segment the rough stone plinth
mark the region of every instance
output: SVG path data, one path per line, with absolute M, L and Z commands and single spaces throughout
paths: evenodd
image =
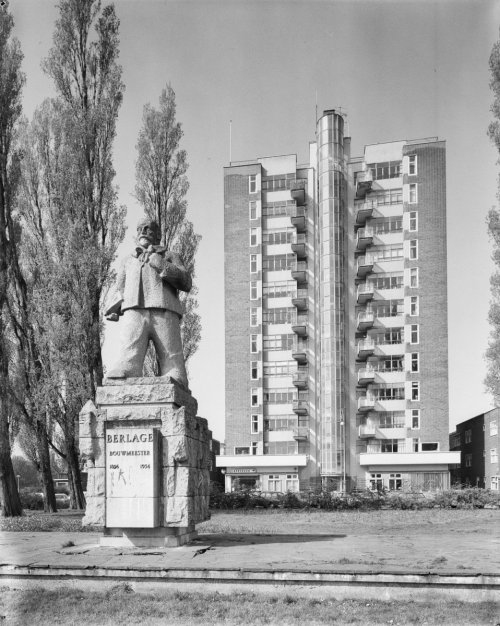
M 99 388 L 96 395 L 96 405 L 89 401 L 80 413 L 80 451 L 88 472 L 87 509 L 82 524 L 103 526 L 104 532 L 102 545 L 138 545 L 145 546 L 160 545 L 165 546 L 182 545 L 196 536 L 195 524 L 209 518 L 210 454 L 211 432 L 205 419 L 196 416 L 197 403 L 189 391 L 170 378 L 136 378 L 121 380 L 105 380 L 104 386 Z M 159 526 L 155 528 L 107 528 L 106 523 L 106 473 L 105 438 L 107 430 L 125 428 L 154 428 L 160 432 L 160 455 L 158 483 L 159 513 Z

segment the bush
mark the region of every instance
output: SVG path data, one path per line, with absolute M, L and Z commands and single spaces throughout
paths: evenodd
M 43 497 L 32 490 L 33 489 L 20 489 L 20 496 L 21 502 L 23 509 L 34 510 L 43 510 L 44 506 Z
M 227 493 L 213 493 L 210 498 L 210 508 L 227 510 L 234 509 L 246 509 L 275 507 L 290 509 L 302 509 L 313 508 L 330 511 L 360 510 L 364 511 L 385 509 L 402 510 L 419 510 L 432 508 L 436 506 L 443 508 L 484 508 L 485 506 L 500 505 L 500 494 L 479 488 L 463 488 L 425 494 L 419 491 L 356 490 L 350 493 L 345 493 L 326 491 L 306 491 L 298 493 L 290 492 L 270 499 L 259 492 L 244 490 Z

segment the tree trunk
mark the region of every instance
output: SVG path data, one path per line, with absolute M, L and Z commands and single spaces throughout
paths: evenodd
M 66 440 L 66 459 L 68 471 L 68 477 L 70 492 L 70 509 L 85 509 L 86 503 L 81 480 L 81 474 L 79 464 L 79 458 L 74 439 L 71 442 Z
M 44 496 L 44 512 L 57 512 L 57 506 L 55 496 L 54 484 L 51 470 L 49 449 L 46 428 L 42 422 L 38 421 L 36 424 L 36 430 L 37 448 L 40 466 L 40 477 L 42 485 L 42 489 Z
M 2 506 L 2 512 L 3 516 L 8 517 L 21 516 L 23 511 L 17 487 L 14 470 L 12 465 L 7 414 L 7 408 L 4 396 L 0 398 L 0 502 Z

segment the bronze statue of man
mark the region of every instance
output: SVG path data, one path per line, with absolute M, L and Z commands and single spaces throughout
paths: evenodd
M 116 321 L 122 316 L 120 342 L 117 356 L 114 366 L 107 375 L 108 378 L 142 377 L 143 364 L 149 341 L 153 341 L 158 357 L 160 369 L 160 376 L 171 377 L 187 388 L 188 384 L 181 339 L 180 322 L 182 315 L 182 306 L 178 297 L 178 290 L 189 292 L 192 286 L 192 281 L 179 256 L 160 245 L 161 234 L 157 223 L 146 218 L 137 225 L 137 246 L 132 255 L 125 259 L 118 273 L 116 287 L 119 295 L 117 302 L 106 311 L 107 320 Z

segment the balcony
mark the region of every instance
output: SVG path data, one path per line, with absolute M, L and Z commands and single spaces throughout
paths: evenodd
M 301 337 L 307 337 L 307 316 L 298 316 L 296 322 L 292 326 L 292 331 L 297 335 Z
M 365 224 L 366 220 L 372 217 L 375 206 L 373 202 L 368 202 L 360 203 L 355 205 L 356 217 L 356 224 L 361 225 Z
M 294 400 L 292 404 L 292 410 L 298 415 L 299 415 L 303 416 L 308 415 L 308 401 L 306 400 Z
M 372 272 L 374 263 L 373 256 L 367 255 L 358 257 L 357 264 L 357 278 L 364 278 L 368 274 Z
M 398 444 L 391 450 L 391 446 L 383 445 L 383 442 L 367 445 L 367 449 L 365 453 L 360 453 L 360 465 L 365 466 L 381 466 L 386 465 L 400 466 L 437 465 L 448 466 L 454 464 L 460 464 L 460 452 L 438 451 L 415 451 L 412 446 L 404 443 Z
M 375 425 L 371 424 L 365 424 L 359 426 L 358 437 L 362 439 L 372 438 L 375 437 L 376 433 L 376 429 Z
M 295 351 L 292 352 L 292 358 L 297 361 L 298 365 L 303 365 L 307 364 L 307 356 L 306 349 L 303 347 L 297 347 Z
M 307 228 L 306 217 L 306 211 L 304 207 L 297 207 L 294 214 L 291 217 L 291 223 L 296 229 L 297 233 L 305 233 Z
M 373 396 L 367 395 L 368 396 L 363 396 L 359 398 L 358 399 L 358 411 L 363 412 L 374 410 L 375 406 L 375 399 Z
M 291 245 L 292 251 L 296 254 L 297 258 L 303 259 L 307 257 L 306 240 L 306 234 L 297 234 L 295 241 L 293 241 Z
M 375 368 L 371 367 L 367 367 L 359 370 L 358 373 L 358 384 L 364 386 L 375 381 Z
M 309 428 L 307 427 L 297 427 L 293 429 L 293 436 L 296 441 L 304 441 L 308 440 L 309 436 Z
M 303 311 L 307 310 L 308 306 L 308 293 L 307 289 L 298 289 L 295 297 L 292 297 L 292 303 L 299 311 Z
M 356 199 L 361 199 L 365 198 L 367 193 L 371 190 L 372 186 L 373 179 L 371 171 L 369 170 L 363 172 L 358 172 L 356 179 Z
M 298 181 L 295 181 L 293 188 L 290 189 L 292 199 L 296 202 L 297 206 L 303 206 L 305 203 L 305 191 L 303 187 L 298 186 Z
M 374 232 L 373 228 L 366 227 L 364 228 L 360 228 L 357 232 L 357 236 L 356 251 L 362 251 L 364 250 L 373 243 Z
M 360 340 L 357 345 L 357 353 L 358 359 L 362 360 L 366 360 L 368 356 L 373 355 L 375 350 L 376 345 L 373 339 L 369 338 L 365 338 L 367 339 Z
M 357 329 L 360 331 L 365 331 L 373 326 L 375 318 L 374 312 L 369 311 L 365 311 L 359 313 L 357 317 Z
M 291 273 L 293 279 L 297 281 L 297 283 L 307 283 L 307 263 L 304 261 L 297 261 L 295 269 L 292 269 Z
M 364 304 L 372 299 L 374 295 L 375 290 L 373 284 L 367 283 L 363 283 L 357 286 L 357 304 Z
M 293 385 L 299 389 L 307 389 L 308 385 L 308 371 L 299 371 L 294 373 L 292 377 L 292 381 Z

